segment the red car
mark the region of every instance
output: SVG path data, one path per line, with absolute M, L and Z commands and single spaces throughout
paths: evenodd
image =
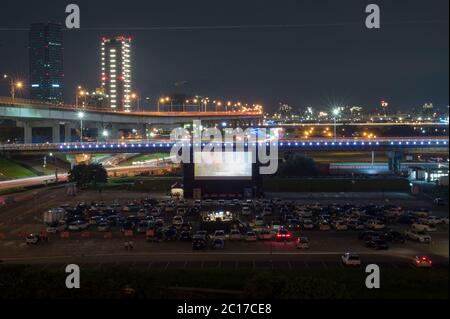
M 416 267 L 423 268 L 428 268 L 432 267 L 433 262 L 432 261 L 429 257 L 425 256 L 417 256 L 413 258 L 413 263 Z
M 292 235 L 288 230 L 284 229 L 281 229 L 276 233 L 275 238 L 278 241 L 290 241 L 292 239 Z

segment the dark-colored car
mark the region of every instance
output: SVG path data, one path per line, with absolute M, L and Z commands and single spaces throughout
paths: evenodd
M 192 239 L 191 233 L 188 231 L 185 230 L 180 232 L 180 240 L 183 241 L 191 241 Z
M 388 244 L 385 240 L 380 239 L 376 239 L 374 240 L 366 241 L 366 246 L 370 248 L 372 248 L 376 250 L 385 250 L 389 249 L 389 245 Z
M 166 241 L 175 241 L 177 238 L 177 232 L 176 228 L 173 227 L 169 227 L 171 228 L 166 229 L 164 233 L 164 237 Z
M 406 239 L 405 238 L 400 232 L 396 231 L 386 231 L 382 236 L 383 239 L 391 243 L 405 243 Z
M 361 232 L 358 237 L 360 240 L 369 241 L 370 241 L 381 238 L 380 237 L 380 233 L 379 233 L 375 231 L 363 231 L 365 232 Z
M 207 245 L 207 243 L 203 236 L 195 235 L 192 242 L 192 249 L 195 250 L 201 250 L 206 249 Z

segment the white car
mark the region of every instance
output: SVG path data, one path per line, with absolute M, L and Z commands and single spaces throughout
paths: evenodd
M 414 240 L 423 243 L 431 243 L 431 236 L 425 232 L 412 229 L 410 230 L 405 231 L 405 237 L 411 240 Z
M 347 266 L 360 266 L 361 264 L 360 256 L 354 253 L 345 253 L 345 254 L 341 256 L 342 263 Z
M 432 232 L 437 231 L 436 227 L 434 225 L 421 223 L 413 223 L 411 227 L 412 227 L 412 229 L 419 231 L 423 231 Z
M 216 230 L 212 238 L 215 240 L 216 239 L 220 239 L 225 240 L 226 236 L 224 231 L 222 230 Z
M 255 232 L 251 231 L 250 231 L 246 233 L 245 237 L 245 241 L 250 242 L 258 241 L 257 240 L 257 236 Z
M 240 241 L 242 238 L 240 231 L 236 229 L 234 229 L 230 231 L 230 233 L 229 237 L 231 241 Z

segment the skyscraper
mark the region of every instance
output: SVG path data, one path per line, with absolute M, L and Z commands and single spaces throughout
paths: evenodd
M 101 67 L 102 65 L 101 81 L 102 87 L 104 91 L 109 97 L 110 106 L 112 110 L 131 112 L 131 65 L 130 60 L 131 38 L 122 36 L 117 36 L 112 38 L 103 38 L 101 45 Z
M 54 103 L 59 103 L 63 102 L 64 75 L 63 70 L 63 46 L 62 25 L 53 23 L 37 23 L 30 26 L 29 37 L 29 73 L 30 95 L 31 99 Z

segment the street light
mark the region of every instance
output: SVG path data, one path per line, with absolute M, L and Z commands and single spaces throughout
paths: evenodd
M 77 88 L 76 92 L 75 101 L 75 105 L 78 109 L 79 103 L 79 98 L 82 97 L 86 97 L 84 96 L 89 95 L 89 92 L 83 89 L 83 87 L 79 85 Z M 84 104 L 83 102 L 83 106 L 84 108 Z
M 77 113 L 78 118 L 80 119 L 80 141 L 82 144 L 83 140 L 83 119 L 85 115 L 85 113 L 81 111 Z
M 15 97 L 15 90 L 18 89 L 22 89 L 24 85 L 22 81 L 17 80 L 14 78 L 6 74 L 4 74 L 3 77 L 4 79 L 8 79 L 9 77 L 10 83 L 10 92 L 12 100 L 13 104 L 14 103 Z
M 336 142 L 337 137 L 336 122 L 336 120 L 340 113 L 340 109 L 337 107 L 335 108 L 334 108 L 332 112 L 334 121 L 334 139 Z

